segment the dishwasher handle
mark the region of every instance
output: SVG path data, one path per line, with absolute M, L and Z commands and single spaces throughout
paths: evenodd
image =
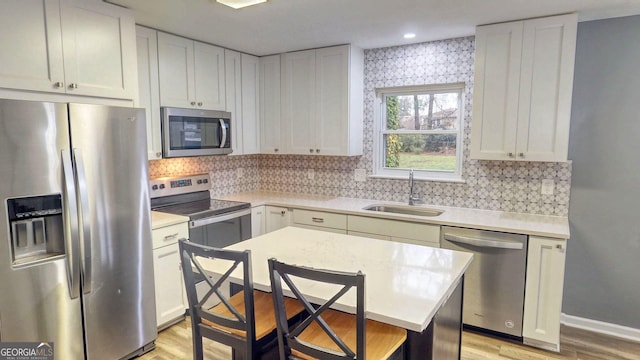
M 478 247 L 489 248 L 496 248 L 505 249 L 520 250 L 524 248 L 524 243 L 517 241 L 494 240 L 463 236 L 448 234 L 444 234 L 444 239 L 451 242 L 464 244 L 471 245 Z

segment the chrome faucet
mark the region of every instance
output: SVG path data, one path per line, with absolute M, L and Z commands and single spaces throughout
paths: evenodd
M 409 200 L 408 204 L 412 206 L 418 204 L 422 203 L 422 199 L 416 194 L 414 194 L 414 170 L 410 168 L 409 179 L 409 185 L 410 189 Z

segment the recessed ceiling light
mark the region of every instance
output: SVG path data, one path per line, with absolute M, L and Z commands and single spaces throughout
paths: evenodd
M 262 3 L 264 3 L 268 0 L 215 0 L 219 3 L 226 5 L 235 9 L 239 9 L 245 7 Z
M 414 33 L 407 33 L 402 36 L 406 39 L 411 39 L 416 37 L 416 34 Z

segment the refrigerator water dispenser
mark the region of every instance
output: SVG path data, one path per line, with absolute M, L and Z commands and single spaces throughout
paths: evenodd
M 61 196 L 58 194 L 52 195 L 7 199 L 7 205 L 11 244 L 13 266 L 30 264 L 61 255 L 65 254 L 64 239 L 64 233 Z

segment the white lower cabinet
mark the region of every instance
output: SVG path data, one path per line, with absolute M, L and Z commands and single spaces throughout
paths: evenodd
M 252 230 L 251 235 L 252 238 L 261 235 L 265 233 L 266 223 L 265 210 L 265 206 L 256 206 L 251 209 L 251 226 Z
M 341 214 L 318 211 L 314 211 L 299 209 L 294 209 L 292 219 L 293 226 L 310 229 L 343 234 L 347 234 L 347 215 Z
M 440 231 L 440 226 L 434 225 L 376 218 L 360 216 L 349 215 L 347 225 L 348 234 L 352 235 L 369 237 L 394 241 L 435 247 L 439 247 Z
M 155 229 L 152 231 L 153 243 L 153 254 L 154 276 L 156 308 L 156 316 L 158 328 L 163 328 L 175 322 L 183 317 L 188 306 L 184 296 L 185 290 L 183 277 L 181 267 L 181 262 L 179 251 L 178 240 L 182 238 L 188 238 L 188 224 L 186 222 L 178 224 L 172 225 Z
M 563 240 L 529 236 L 526 281 L 523 327 L 523 343 L 530 345 L 555 351 L 559 351 L 560 330 L 560 323 L 566 252 L 566 241 Z
M 291 210 L 285 207 L 265 206 L 265 234 L 285 227 L 291 225 Z

